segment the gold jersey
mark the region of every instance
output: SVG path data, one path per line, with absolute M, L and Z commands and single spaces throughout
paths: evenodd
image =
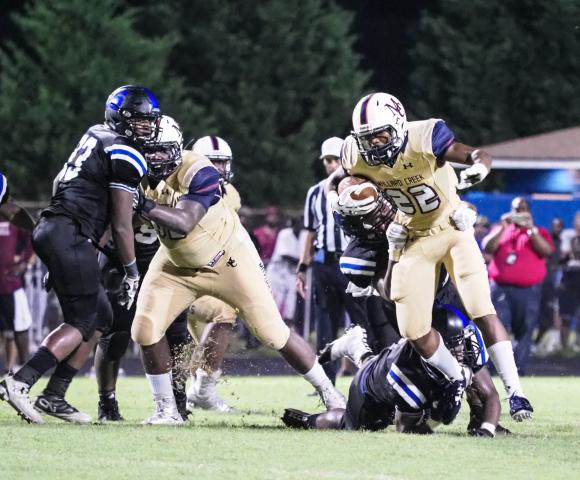
M 428 119 L 430 120 L 408 122 L 408 138 L 404 151 L 400 153 L 395 164 L 392 168 L 385 165 L 369 166 L 359 153 L 356 141 L 352 136 L 346 137 L 341 163 L 348 174 L 367 178 L 372 181 L 396 203 L 398 210 L 396 220 L 412 230 L 427 230 L 437 226 L 449 225 L 451 213 L 460 205 L 460 199 L 456 191 L 457 176 L 452 166 L 446 162 L 443 166 L 437 166 L 437 158 L 433 152 L 432 143 L 433 130 L 439 119 Z
M 160 240 L 162 249 L 173 264 L 179 267 L 192 268 L 207 266 L 212 267 L 220 259 L 227 247 L 232 246 L 243 239 L 246 235 L 235 211 L 229 207 L 224 199 L 220 198 L 217 202 L 210 207 L 205 215 L 189 234 L 183 235 L 170 231 L 164 227 L 154 224 Z M 145 195 L 160 205 L 175 207 L 181 197 L 189 193 L 189 187 L 196 174 L 202 169 L 208 166 L 214 168 L 212 164 L 205 156 L 199 155 L 191 151 L 184 151 L 182 164 L 173 173 L 153 189 L 148 186 L 145 190 Z
M 225 202 L 227 206 L 233 210 L 234 212 L 238 212 L 241 207 L 241 198 L 239 193 L 235 187 L 230 183 L 226 183 L 223 188 L 224 192 L 223 197 Z

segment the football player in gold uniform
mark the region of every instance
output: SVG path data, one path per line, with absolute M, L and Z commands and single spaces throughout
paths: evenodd
M 284 359 L 317 389 L 327 409 L 344 406 L 345 400 L 328 379 L 308 343 L 286 326 L 279 313 L 264 275 L 264 270 L 258 254 L 236 213 L 227 206 L 221 195 L 219 172 L 206 157 L 188 151 L 182 158 L 181 134 L 178 124 L 169 117 L 163 117 L 158 140 L 149 145 L 146 157 L 151 173 L 162 170 L 165 164 L 175 165 L 161 181 L 150 175 L 149 184 L 136 201 L 136 210 L 155 224 L 162 245 L 152 261 L 143 282 L 132 327 L 132 339 L 142 347 L 144 368 L 151 386 L 157 410 L 146 422 L 152 424 L 180 424 L 182 420 L 177 411 L 171 385 L 171 363 L 165 331 L 177 315 L 201 296 L 208 295 L 219 298 L 237 310 L 251 332 L 266 345 L 280 352 Z
M 467 212 L 461 205 L 458 192 L 482 181 L 490 171 L 492 159 L 486 151 L 456 142 L 452 131 L 439 119 L 407 122 L 405 111 L 400 101 L 387 93 L 376 93 L 364 96 L 353 111 L 353 132 L 345 141 L 342 158 L 343 171 L 328 183 L 330 190 L 344 174 L 366 177 L 393 199 L 398 208 L 397 217 L 387 231 L 391 260 L 398 260 L 392 271 L 391 298 L 395 301 L 399 328 L 403 336 L 410 340 L 426 362 L 443 372 L 450 379 L 449 396 L 458 412 L 464 383 L 458 364 L 444 345 L 439 335 L 431 326 L 431 311 L 439 267 L 443 263 L 457 287 L 466 310 L 482 331 L 492 359 L 508 393 L 511 417 L 520 421 L 531 417 L 533 409 L 522 390 L 509 337 L 497 316 L 491 300 L 486 268 L 472 231 L 461 231 L 455 226 Z M 468 166 L 460 174 L 460 183 L 449 161 Z
M 187 403 L 188 409 L 199 408 L 224 412 L 232 412 L 233 408 L 217 393 L 216 385 L 222 373 L 221 366 L 230 341 L 237 315 L 237 311 L 221 300 L 207 295 L 199 298 L 191 305 L 188 317 L 190 331 L 198 348 L 199 358 L 199 366 L 195 373 L 191 375 L 191 382 L 187 394 Z M 192 147 L 192 151 L 209 159 L 220 174 L 220 182 L 222 198 L 228 207 L 237 213 L 241 206 L 241 198 L 238 192 L 231 182 L 233 175 L 232 166 L 233 156 L 231 148 L 227 142 L 218 136 L 205 136 L 198 139 Z

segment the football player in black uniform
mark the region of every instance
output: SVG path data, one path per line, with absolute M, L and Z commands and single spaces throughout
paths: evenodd
M 442 373 L 425 362 L 408 341 L 403 339 L 374 356 L 365 341 L 363 328 L 356 326 L 331 344 L 326 355 L 329 360 L 346 356 L 361 368 L 351 383 L 346 409 L 336 409 L 320 414 L 311 414 L 287 408 L 282 419 L 286 425 L 295 428 L 325 428 L 355 430 L 364 429 L 376 431 L 394 424 L 398 432 L 413 433 L 432 433 L 435 426 L 447 422 L 441 409 L 441 402 L 447 380 Z M 487 356 L 481 335 L 476 326 L 471 322 L 464 326 L 467 321 L 461 312 L 447 304 L 439 304 L 434 309 L 433 325 L 441 334 L 447 346 L 458 360 L 468 381 L 468 402 L 473 405 L 468 432 L 475 436 L 493 437 L 497 431 L 508 433 L 498 423 L 501 407 L 499 396 L 485 367 Z
M 67 420 L 85 423 L 91 419 L 64 401 L 64 395 L 72 379 L 88 355 L 93 345 L 97 323 L 108 325 L 111 320 L 111 310 L 99 278 L 99 268 L 96 249 L 109 223 L 125 273 L 117 300 L 128 308 L 132 306 L 139 282 L 139 275 L 135 258 L 132 221 L 133 213 L 133 196 L 142 178 L 147 172 L 147 164 L 141 152 L 141 144 L 155 137 L 160 117 L 158 102 L 151 91 L 143 87 L 123 86 L 111 93 L 106 102 L 105 123 L 90 127 L 83 136 L 56 179 L 55 190 L 50 205 L 42 213 L 33 233 L 33 244 L 35 251 L 48 268 L 51 284 L 58 296 L 65 322 L 50 333 L 30 360 L 12 376 L 6 377 L 0 384 L 0 397 L 11 405 L 29 423 L 44 423 L 39 411 Z M 42 375 L 55 366 L 56 368 L 46 388 L 33 406 L 29 398 L 29 391 Z

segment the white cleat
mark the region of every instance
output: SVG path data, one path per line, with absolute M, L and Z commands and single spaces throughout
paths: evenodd
M 184 424 L 184 421 L 177 409 L 174 398 L 172 397 L 163 397 L 155 398 L 156 411 L 152 416 L 142 422 L 144 425 L 180 425 Z
M 41 424 L 45 423 L 42 417 L 34 408 L 29 396 L 30 387 L 26 383 L 15 380 L 12 376 L 7 376 L 0 384 L 0 399 L 1 399 L 7 402 L 15 409 L 19 416 L 29 423 Z
M 348 330 L 340 337 L 325 346 L 319 354 L 319 362 L 323 364 L 346 357 L 350 359 L 356 366 L 360 368 L 364 357 L 372 355 L 372 351 L 367 343 L 367 335 L 366 330 L 357 325 Z
M 219 395 L 217 391 L 217 384 L 222 373 L 221 369 L 209 375 L 204 369 L 199 368 L 196 372 L 195 379 L 192 379 L 191 386 L 187 393 L 187 407 L 190 412 L 195 408 L 216 411 L 224 413 L 230 413 L 234 412 L 234 408 L 227 404 Z
M 330 383 L 326 386 L 316 388 L 322 402 L 327 410 L 338 409 L 336 408 L 346 409 L 346 400 L 344 396 Z

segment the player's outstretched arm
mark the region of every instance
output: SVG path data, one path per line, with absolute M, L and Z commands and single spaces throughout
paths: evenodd
M 491 377 L 487 368 L 481 368 L 473 377 L 472 383 L 470 386 L 471 394 L 467 396 L 468 403 L 471 395 L 475 396 L 474 402 L 482 405 L 481 419 L 481 423 L 476 430 L 483 429 L 494 435 L 500 417 L 501 409 L 501 405 L 498 393 L 492 381 Z
M 442 158 L 443 162 L 450 162 L 469 166 L 466 169 L 460 172 L 460 181 L 457 187 L 458 190 L 464 190 L 482 181 L 490 173 L 492 166 L 492 158 L 490 154 L 481 149 L 477 149 L 468 145 L 457 143 L 453 143 L 446 151 Z
M 140 211 L 146 218 L 155 222 L 155 223 L 181 235 L 186 235 L 191 232 L 207 212 L 207 209 L 201 203 L 191 200 L 181 199 L 175 207 L 160 206 L 150 200 L 146 200 L 146 207 Z

